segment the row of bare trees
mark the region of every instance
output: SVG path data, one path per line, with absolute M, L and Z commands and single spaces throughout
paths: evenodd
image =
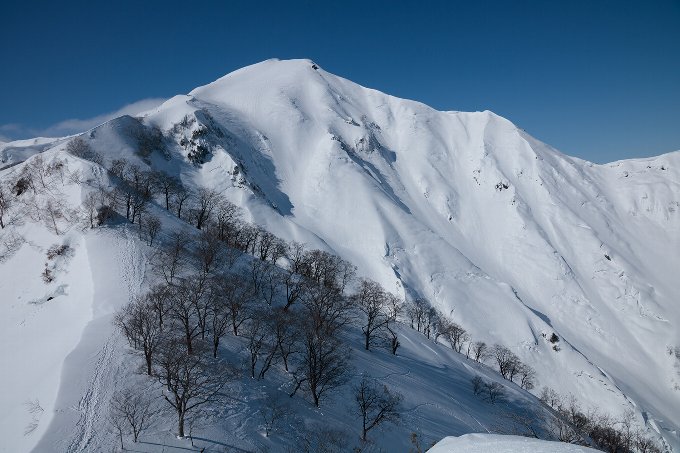
M 649 438 L 642 429 L 636 427 L 634 420 L 634 413 L 629 411 L 619 418 L 614 418 L 593 408 L 586 410 L 582 409 L 572 394 L 566 399 L 549 387 L 544 387 L 541 392 L 540 399 L 557 413 L 558 417 L 553 417 L 548 420 L 548 430 L 553 437 L 559 441 L 590 446 L 594 444 L 598 449 L 612 453 L 659 453 L 663 451 L 653 439 Z
M 530 390 L 535 387 L 536 376 L 533 368 L 522 362 L 516 354 L 503 345 L 496 344 L 491 347 L 482 341 L 472 341 L 471 337 L 463 327 L 432 306 L 426 299 L 418 298 L 406 305 L 406 312 L 410 320 L 410 326 L 436 342 L 441 338 L 447 342 L 453 350 L 479 362 L 484 363 L 490 360 L 497 368 L 502 377 L 511 381 L 516 382 L 524 389 Z

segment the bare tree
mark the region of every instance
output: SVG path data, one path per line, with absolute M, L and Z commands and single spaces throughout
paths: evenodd
M 502 376 L 507 379 L 511 379 L 511 377 L 516 370 L 519 359 L 515 354 L 506 347 L 498 344 L 495 344 L 491 351 L 491 354 L 496 361 L 499 368 L 499 371 Z
M 223 197 L 216 191 L 212 189 L 200 188 L 197 193 L 196 205 L 193 211 L 193 215 L 196 226 L 199 230 L 202 229 L 210 217 L 214 209 L 223 202 Z
M 302 275 L 305 256 L 304 245 L 294 242 L 288 245 L 286 252 L 286 257 L 288 264 L 283 273 L 280 274 L 282 285 L 285 290 L 286 296 L 286 303 L 283 310 L 288 310 L 293 304 L 299 300 L 301 296 L 305 291 L 307 285 L 309 284 L 306 278 Z
M 237 231 L 241 226 L 241 219 L 242 213 L 239 207 L 225 199 L 220 202 L 215 208 L 215 219 L 218 238 L 226 243 L 230 245 L 234 244 Z
M 158 411 L 155 407 L 153 399 L 149 396 L 148 392 L 142 392 L 129 389 L 125 389 L 114 392 L 109 405 L 110 416 L 112 420 L 117 420 L 114 424 L 121 438 L 121 446 L 122 444 L 122 435 L 124 430 L 132 434 L 134 443 L 138 442 L 140 434 L 151 426 Z M 122 425 L 119 421 L 123 421 Z
M 233 334 L 238 337 L 240 326 L 252 316 L 252 302 L 256 293 L 251 282 L 239 275 L 228 273 L 218 276 L 215 281 L 224 300 L 224 307 L 226 308 Z
M 267 394 L 260 409 L 260 413 L 263 420 L 263 427 L 265 431 L 265 437 L 269 437 L 272 432 L 276 431 L 280 422 L 287 419 L 292 414 L 290 407 L 274 394 Z
M 471 383 L 473 388 L 473 392 L 476 396 L 477 395 L 481 394 L 484 388 L 484 380 L 478 375 L 477 375 L 471 379 Z
M 429 303 L 426 299 L 422 298 L 417 298 L 407 305 L 407 313 L 410 319 L 411 328 L 416 328 L 418 332 L 423 331 L 426 323 L 426 317 L 429 307 Z
M 164 387 L 164 399 L 176 412 L 178 419 L 178 437 L 184 437 L 185 422 L 188 415 L 198 407 L 214 401 L 223 387 L 228 384 L 234 375 L 233 371 L 221 363 L 209 361 L 203 353 L 188 354 L 177 341 L 167 341 L 161 349 L 154 367 L 154 375 Z
M 7 216 L 9 212 L 12 207 L 12 199 L 9 193 L 1 183 L 0 186 L 0 228 L 5 229 L 5 224 L 4 220 Z
M 504 397 L 504 393 L 503 386 L 496 382 L 488 382 L 483 385 L 483 391 L 487 400 L 492 404 L 494 404 Z
M 206 275 L 211 275 L 220 269 L 223 264 L 225 256 L 225 248 L 223 243 L 214 235 L 210 232 L 205 230 L 200 233 L 193 255 L 200 267 L 202 273 Z
M 154 173 L 153 181 L 156 188 L 163 195 L 165 203 L 165 207 L 168 212 L 170 209 L 170 205 L 172 197 L 181 184 L 178 178 L 171 176 L 166 173 L 161 171 L 158 171 Z
M 362 327 L 362 332 L 364 336 L 364 344 L 365 350 L 369 350 L 372 342 L 386 327 L 389 319 L 387 310 L 388 298 L 382 286 L 372 280 L 362 279 L 360 282 L 358 291 L 354 296 L 355 303 L 358 308 L 364 315 L 365 323 Z
M 451 346 L 456 352 L 460 353 L 465 343 L 469 340 L 469 336 L 464 328 L 459 325 L 455 323 L 451 323 L 448 329 L 445 333 L 445 335 Z
M 146 231 L 148 240 L 148 245 L 152 246 L 154 241 L 161 229 L 161 222 L 159 218 L 155 216 L 148 216 L 143 223 L 143 225 Z
M 472 354 L 475 361 L 480 362 L 484 361 L 488 356 L 488 348 L 486 343 L 482 341 L 479 341 L 472 343 Z
M 103 160 L 100 154 L 93 150 L 87 142 L 83 138 L 79 136 L 72 139 L 68 144 L 66 148 L 67 152 L 74 156 L 91 161 L 100 165 L 103 165 Z
M 269 313 L 261 310 L 255 310 L 251 318 L 246 324 L 244 335 L 248 339 L 247 347 L 250 357 L 250 368 L 251 378 L 255 378 L 257 365 L 261 362 L 258 378 L 262 379 L 272 364 L 277 350 L 277 346 L 273 340 L 273 329 L 269 317 Z
M 176 209 L 176 214 L 179 219 L 182 219 L 182 210 L 185 204 L 189 200 L 193 197 L 193 194 L 184 186 L 180 183 L 176 188 L 173 194 L 173 199 L 174 205 Z
M 274 339 L 279 357 L 283 362 L 285 371 L 289 372 L 289 358 L 299 351 L 300 345 L 299 337 L 300 335 L 300 324 L 296 315 L 284 309 L 275 309 L 273 315 L 273 327 Z
M 350 368 L 349 361 L 349 349 L 338 339 L 337 330 L 325 322 L 307 318 L 304 323 L 301 342 L 301 352 L 298 366 L 294 373 L 295 386 L 290 396 L 294 396 L 299 389 L 304 386 L 312 396 L 314 405 L 318 407 L 322 398 L 330 391 L 342 385 L 347 382 Z
M 311 250 L 305 252 L 304 259 L 300 271 L 304 275 L 320 286 L 337 290 L 341 294 L 343 294 L 348 284 L 353 281 L 356 273 L 356 267 L 337 256 L 321 250 Z
M 88 192 L 83 201 L 83 207 L 87 216 L 89 220 L 90 228 L 94 228 L 96 224 L 97 216 L 97 210 L 99 203 L 99 199 L 97 193 L 93 192 Z
M 527 390 L 532 390 L 535 386 L 536 374 L 534 369 L 530 366 L 520 362 L 519 369 L 518 373 L 521 379 L 520 384 L 521 387 Z
M 182 275 L 187 266 L 187 261 L 188 253 L 186 246 L 189 240 L 189 235 L 183 231 L 171 233 L 168 245 L 159 248 L 152 257 L 152 269 L 157 275 L 162 276 L 166 283 L 170 285 L 174 284 L 177 278 Z
M 284 242 L 272 233 L 261 228 L 260 227 L 259 240 L 257 246 L 257 257 L 263 261 L 268 260 L 275 262 L 284 255 L 286 251 Z
M 361 381 L 354 389 L 355 398 L 359 414 L 362 418 L 362 430 L 361 439 L 367 442 L 367 433 L 371 430 L 386 422 L 396 423 L 400 420 L 401 402 L 403 398 L 401 394 L 392 391 L 386 386 L 381 387 L 371 382 L 364 376 Z
M 196 299 L 201 298 L 203 294 L 195 292 L 195 288 L 189 286 L 195 281 L 182 279 L 179 284 L 168 287 L 169 299 L 170 303 L 168 313 L 168 318 L 174 322 L 178 326 L 182 333 L 187 353 L 190 355 L 194 353 L 194 341 L 200 334 L 200 325 L 197 319 L 197 314 L 195 310 Z
M 393 355 L 395 355 L 400 345 L 399 339 L 395 329 L 392 326 L 398 322 L 399 316 L 404 307 L 402 301 L 391 293 L 387 293 L 387 311 L 388 315 L 385 327 L 389 335 L 389 340 L 390 350 Z
M 139 298 L 124 307 L 115 317 L 115 324 L 126 337 L 131 347 L 142 352 L 146 363 L 146 371 L 148 375 L 152 375 L 152 363 L 154 355 L 158 348 L 161 341 L 162 333 L 153 305 L 150 302 L 148 295 Z

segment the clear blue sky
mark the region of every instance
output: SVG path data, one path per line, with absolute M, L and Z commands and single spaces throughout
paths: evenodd
M 53 130 L 64 120 L 93 118 L 146 98 L 163 98 L 186 92 L 245 65 L 271 58 L 311 58 L 329 71 L 369 87 L 401 97 L 419 100 L 441 110 L 492 110 L 564 152 L 598 162 L 653 155 L 680 149 L 680 0 L 599 1 L 595 0 L 491 1 L 251 1 L 195 2 L 191 1 L 35 2 L 4 0 L 0 16 L 0 137 L 18 138 Z

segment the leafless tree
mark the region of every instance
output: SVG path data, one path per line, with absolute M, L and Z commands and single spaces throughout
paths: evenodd
M 200 271 L 206 275 L 211 275 L 220 270 L 224 262 L 226 252 L 224 244 L 214 235 L 210 232 L 203 230 L 199 236 L 193 254 L 200 267 Z
M 402 395 L 396 392 L 391 391 L 387 386 L 380 386 L 363 377 L 361 381 L 354 389 L 355 398 L 359 415 L 362 417 L 362 430 L 361 439 L 367 442 L 367 433 L 371 430 L 386 422 L 393 423 L 398 423 L 400 419 L 401 403 L 403 399 Z
M 216 191 L 212 189 L 200 188 L 197 193 L 196 198 L 196 205 L 193 210 L 193 215 L 196 226 L 199 230 L 203 228 L 210 217 L 214 209 L 223 202 L 223 197 Z
M 275 262 L 284 255 L 286 250 L 283 241 L 272 233 L 261 228 L 259 228 L 259 239 L 257 245 L 257 257 L 263 261 L 269 260 Z
M 301 267 L 300 272 L 318 285 L 337 290 L 340 294 L 344 294 L 344 292 L 349 283 L 352 282 L 356 274 L 356 267 L 337 256 L 321 250 L 310 250 L 305 252 L 304 260 Z
M 472 343 L 472 355 L 475 361 L 480 362 L 484 361 L 488 356 L 488 348 L 486 343 L 482 341 L 479 341 Z
M 288 264 L 282 273 L 280 273 L 281 282 L 286 294 L 286 302 L 283 310 L 288 310 L 293 304 L 299 300 L 309 283 L 307 279 L 302 275 L 303 271 L 303 266 L 305 254 L 304 245 L 294 242 L 288 245 L 286 252 L 286 257 Z
M 506 347 L 498 344 L 495 344 L 491 351 L 491 355 L 495 360 L 499 368 L 499 371 L 502 376 L 507 379 L 511 379 L 511 377 L 516 370 L 519 359 L 515 354 Z
M 192 286 L 193 280 L 182 280 L 176 285 L 168 286 L 169 300 L 170 303 L 167 317 L 175 324 L 182 333 L 187 353 L 191 355 L 194 353 L 194 341 L 200 334 L 200 325 L 197 319 L 197 314 L 195 310 L 195 300 L 203 296 L 201 293 L 197 294 Z
M 153 358 L 159 346 L 162 336 L 162 331 L 159 325 L 156 313 L 148 295 L 137 298 L 131 303 L 125 306 L 115 317 L 115 324 L 126 337 L 131 347 L 142 352 L 146 363 L 146 371 L 148 375 L 152 375 L 152 366 Z
M 164 399 L 176 412 L 178 419 L 178 437 L 184 437 L 185 422 L 188 415 L 199 407 L 215 400 L 223 387 L 228 384 L 234 376 L 233 371 L 220 362 L 207 360 L 205 353 L 188 354 L 178 341 L 167 341 L 162 347 L 154 366 L 154 375 L 164 387 Z
M 418 332 L 423 331 L 426 324 L 426 319 L 428 311 L 430 306 L 429 302 L 423 298 L 417 298 L 407 305 L 407 313 L 410 319 L 411 328 L 416 328 Z
M 118 178 L 122 180 L 127 170 L 127 167 L 129 163 L 126 159 L 122 158 L 111 160 L 111 164 L 109 168 L 110 173 Z
M 280 422 L 287 419 L 291 414 L 292 412 L 289 406 L 274 394 L 267 394 L 260 409 L 260 413 L 263 420 L 263 427 L 265 431 L 265 437 L 269 437 L 272 432 L 276 431 Z
M 88 192 L 83 201 L 83 206 L 86 215 L 89 220 L 90 228 L 94 228 L 96 224 L 97 213 L 97 209 L 99 205 L 99 198 L 96 192 Z
M 181 184 L 178 178 L 171 176 L 166 173 L 161 171 L 158 171 L 154 173 L 153 181 L 156 188 L 163 196 L 166 210 L 169 211 L 172 197 Z
M 59 221 L 66 218 L 66 208 L 62 200 L 58 199 L 50 198 L 47 199 L 42 207 L 41 212 L 43 213 L 46 225 L 57 235 L 63 234 L 59 227 Z
M 456 352 L 460 353 L 465 343 L 469 340 L 469 336 L 464 328 L 459 325 L 455 323 L 451 323 L 445 335 L 451 346 Z
M 182 210 L 184 206 L 193 196 L 192 192 L 180 183 L 176 188 L 172 195 L 177 217 L 182 220 Z
M 91 161 L 100 165 L 104 164 L 101 155 L 92 149 L 88 143 L 81 137 L 76 137 L 67 144 L 66 151 L 72 155 L 77 157 Z
M 109 414 L 112 420 L 117 420 L 113 424 L 116 428 L 121 438 L 121 446 L 122 444 L 122 434 L 126 431 L 133 435 L 133 442 L 137 442 L 142 432 L 151 427 L 158 410 L 148 392 L 138 391 L 130 389 L 115 391 L 110 401 L 109 408 Z
M 389 335 L 390 352 L 395 356 L 400 344 L 394 325 L 398 322 L 399 317 L 405 306 L 399 298 L 390 293 L 387 293 L 387 314 L 388 312 L 387 320 L 385 327 Z
M 6 219 L 8 215 L 10 210 L 12 207 L 13 201 L 9 193 L 10 192 L 5 189 L 4 185 L 0 184 L 0 228 L 5 229 L 5 223 L 4 219 Z
M 224 300 L 223 302 L 229 317 L 229 320 L 233 334 L 238 337 L 240 326 L 252 316 L 252 302 L 256 293 L 250 281 L 237 274 L 226 273 L 216 278 L 215 282 L 218 286 Z
M 500 400 L 504 397 L 504 393 L 503 386 L 496 382 L 487 382 L 489 383 L 484 383 L 483 388 L 483 392 L 487 400 L 492 404 L 494 404 Z
M 518 373 L 521 379 L 520 382 L 520 386 L 525 389 L 530 390 L 535 387 L 536 374 L 534 369 L 530 366 L 521 362 L 517 369 L 519 369 Z
M 362 332 L 364 336 L 364 344 L 365 350 L 369 350 L 372 342 L 386 327 L 388 323 L 388 297 L 381 285 L 371 280 L 365 279 L 361 279 L 357 293 L 353 296 L 357 307 L 364 315 L 365 325 L 362 326 Z
M 231 328 L 231 318 L 226 299 L 223 297 L 222 286 L 218 282 L 219 279 L 213 279 L 210 283 L 209 290 L 207 296 L 207 304 L 208 308 L 207 312 L 208 328 L 211 337 L 213 358 L 217 358 L 218 349 L 221 339 Z
M 218 238 L 229 245 L 234 245 L 237 231 L 241 226 L 241 219 L 242 213 L 239 207 L 225 199 L 220 202 L 215 208 L 215 221 Z
M 260 363 L 260 370 L 258 376 L 261 380 L 271 366 L 277 351 L 277 346 L 274 339 L 274 330 L 270 318 L 270 313 L 263 310 L 254 310 L 250 319 L 245 325 L 243 336 L 248 340 L 247 347 L 250 357 L 250 368 L 251 378 L 255 378 L 257 365 Z
M 285 371 L 289 372 L 289 360 L 291 356 L 299 352 L 300 346 L 300 322 L 295 314 L 283 309 L 274 309 L 273 316 L 273 324 L 272 326 L 277 352 L 283 363 Z
M 484 388 L 484 380 L 478 375 L 477 375 L 471 379 L 471 383 L 473 388 L 473 392 L 476 396 L 477 395 L 481 394 Z
M 300 359 L 294 374 L 295 387 L 291 393 L 291 398 L 302 387 L 308 390 L 312 397 L 314 405 L 318 407 L 322 398 L 330 391 L 342 385 L 347 382 L 350 369 L 349 360 L 349 350 L 340 340 L 334 327 L 323 321 L 306 318 L 303 325 L 302 331 Z
M 188 260 L 188 251 L 186 246 L 189 241 L 189 234 L 183 231 L 179 231 L 171 233 L 168 243 L 156 251 L 151 258 L 153 270 L 157 275 L 162 276 L 166 283 L 171 285 L 175 283 L 176 279 L 183 274 L 184 270 L 188 267 L 187 258 Z

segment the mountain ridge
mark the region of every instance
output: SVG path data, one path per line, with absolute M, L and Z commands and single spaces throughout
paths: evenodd
M 674 269 L 680 268 L 680 214 L 680 151 L 655 157 L 596 164 L 565 155 L 525 133 L 509 120 L 490 112 L 440 112 L 416 101 L 403 100 L 363 87 L 324 71 L 310 60 L 268 60 L 231 73 L 188 94 L 176 96 L 138 118 L 120 116 L 81 135 L 106 163 L 120 157 L 179 177 L 188 188 L 214 188 L 245 210 L 247 218 L 287 240 L 297 240 L 332 251 L 358 266 L 360 271 L 405 299 L 424 297 L 465 327 L 475 339 L 505 344 L 536 369 L 540 383 L 619 413 L 629 408 L 678 449 L 680 393 L 674 387 L 680 380 L 666 348 L 679 345 L 680 310 L 675 302 L 680 292 Z M 561 340 L 559 352 L 547 339 L 554 332 Z M 53 150 L 65 150 L 65 141 L 54 141 Z M 21 161 L 31 152 L 29 147 L 18 154 Z

